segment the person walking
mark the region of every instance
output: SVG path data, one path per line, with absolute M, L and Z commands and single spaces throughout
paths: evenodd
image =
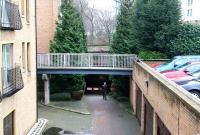
M 106 96 L 108 88 L 106 82 L 104 82 L 104 85 L 103 83 L 102 88 L 103 100 L 107 100 L 107 94 Z

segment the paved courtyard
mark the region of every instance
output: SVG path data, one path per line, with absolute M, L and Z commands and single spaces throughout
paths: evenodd
M 79 106 L 81 107 L 80 112 L 83 111 L 87 110 L 91 113 L 90 115 L 86 115 L 67 111 L 51 107 L 47 107 L 45 106 L 39 105 L 39 117 L 48 119 L 50 121 L 49 122 L 46 129 L 53 127 L 58 127 L 63 129 L 66 131 L 70 131 L 76 134 L 93 135 L 140 135 L 140 129 L 138 124 L 137 121 L 134 116 L 129 113 L 123 108 L 113 99 L 110 96 L 107 101 L 103 101 L 102 96 L 92 95 L 90 96 L 84 96 L 83 100 L 81 102 L 73 103 L 75 107 L 71 106 L 70 107 L 74 110 L 79 111 Z M 60 102 L 61 106 L 67 108 L 68 105 L 64 106 L 64 103 Z M 58 102 L 56 102 L 56 106 L 60 106 Z

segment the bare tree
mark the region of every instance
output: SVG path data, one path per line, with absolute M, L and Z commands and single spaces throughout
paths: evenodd
M 96 10 L 94 8 L 94 4 L 93 7 L 87 9 L 85 13 L 85 17 L 89 23 L 90 25 L 89 30 L 90 28 L 90 37 L 93 44 L 94 36 L 95 38 L 94 34 L 95 35 L 94 31 L 95 33 L 95 22 L 96 24 L 95 20 L 96 22 L 95 18 L 96 14 L 95 16 L 96 13 Z
M 102 29 L 103 29 L 108 40 L 109 45 L 111 41 L 112 34 L 115 28 L 115 23 L 116 19 L 114 15 L 109 11 L 99 11 L 98 14 L 99 21 L 97 21 L 101 24 L 99 24 Z
M 85 30 L 87 32 L 88 42 L 90 44 L 96 44 L 94 43 L 98 40 L 104 42 L 111 42 L 111 36 L 115 27 L 115 16 L 109 11 L 104 11 L 98 10 L 94 8 L 94 4 L 91 6 L 90 7 L 87 0 L 74 0 L 74 4 L 81 16 L 82 20 L 84 24 Z
M 82 20 L 84 17 L 84 15 L 86 11 L 88 8 L 88 2 L 85 0 L 74 0 L 74 4 L 76 8 L 79 12 L 81 16 Z
M 96 23 L 96 17 L 97 11 L 94 7 L 94 5 L 91 7 L 89 7 L 87 0 L 73 0 L 76 2 L 74 2 L 76 7 L 80 13 L 82 20 L 84 24 L 85 29 L 88 34 L 87 36 L 88 36 L 91 43 L 92 44 L 93 44 L 93 40 L 94 41 L 96 28 L 95 28 L 97 24 Z

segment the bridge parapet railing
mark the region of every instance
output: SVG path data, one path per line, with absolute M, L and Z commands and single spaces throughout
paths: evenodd
M 133 64 L 133 62 L 136 58 L 136 55 L 132 54 L 108 54 L 94 53 L 96 54 L 90 53 L 50 53 L 48 54 L 38 54 L 37 57 L 37 67 L 40 68 L 114 68 L 123 69 L 132 68 Z

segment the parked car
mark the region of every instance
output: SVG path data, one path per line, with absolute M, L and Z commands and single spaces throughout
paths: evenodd
M 197 72 L 196 72 L 192 74 L 182 77 L 181 77 L 176 80 L 174 80 L 175 82 L 176 83 L 180 85 L 183 85 L 189 82 L 190 81 L 200 81 L 200 71 L 199 71 Z
M 196 72 L 200 70 L 200 62 L 191 62 L 191 64 L 187 65 L 177 69 L 170 72 L 161 73 L 168 78 L 173 79 L 179 78 L 182 77 L 187 76 Z
M 175 56 L 172 60 L 168 62 L 155 67 L 154 69 L 158 72 L 162 72 L 170 70 L 174 70 L 176 67 L 184 65 L 188 63 L 188 62 L 195 61 L 200 61 L 200 56 L 198 55 L 194 56 Z
M 194 80 L 190 81 L 187 83 L 183 85 L 181 85 L 183 88 L 191 93 L 196 97 L 200 99 L 200 82 L 198 81 L 194 81 L 196 80 L 192 81 Z
M 153 65 L 152 63 L 151 68 L 155 68 L 159 66 L 161 64 L 156 63 L 154 64 Z

